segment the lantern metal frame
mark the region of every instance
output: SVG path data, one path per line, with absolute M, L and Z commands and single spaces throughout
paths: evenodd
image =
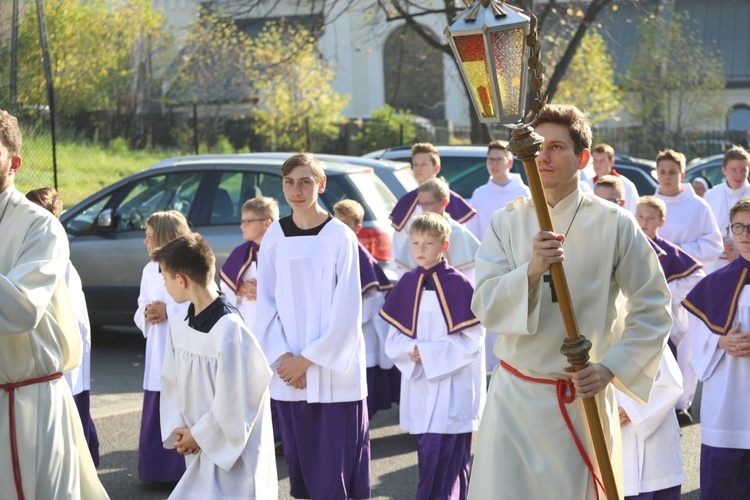
M 522 42 L 527 41 L 533 26 L 535 31 L 535 18 L 525 15 L 522 10 L 507 4 L 502 0 L 477 0 L 457 17 L 450 26 L 445 28 L 444 33 L 458 62 L 462 78 L 468 85 L 471 81 L 465 67 L 465 62 L 456 43 L 456 38 L 477 35 L 481 36 L 484 50 L 483 61 L 488 74 L 490 86 L 488 90 L 494 113 L 488 117 L 484 112 L 476 90 L 469 84 L 472 103 L 482 123 L 516 124 L 524 120 L 524 100 L 528 91 L 528 68 L 530 52 L 524 48 L 519 65 L 514 71 L 518 72 L 519 83 L 518 88 L 507 80 L 502 84 L 513 88 L 517 104 L 515 113 L 505 113 L 506 104 L 502 99 L 501 86 L 496 69 L 495 58 L 495 49 L 492 44 L 492 38 L 494 33 L 509 33 L 519 29 L 523 30 Z

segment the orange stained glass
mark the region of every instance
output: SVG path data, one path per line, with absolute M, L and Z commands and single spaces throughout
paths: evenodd
M 518 28 L 513 30 L 490 32 L 490 38 L 493 55 L 493 60 L 496 72 L 502 110 L 503 115 L 514 115 L 520 113 L 520 101 L 521 81 L 523 68 L 524 42 L 524 28 Z
M 495 115 L 495 110 L 494 101 L 492 97 L 490 77 L 486 61 L 486 57 L 483 36 L 479 34 L 454 37 L 455 44 L 469 84 L 471 89 L 475 96 L 476 100 L 479 104 L 481 114 L 485 117 L 491 117 Z

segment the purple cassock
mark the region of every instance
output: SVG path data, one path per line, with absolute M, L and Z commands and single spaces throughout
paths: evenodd
M 242 277 L 246 269 L 250 266 L 252 262 L 257 262 L 259 247 L 257 244 L 251 241 L 247 241 L 234 249 L 230 254 L 220 271 L 221 280 L 224 282 L 236 293 L 237 289 L 241 282 Z
M 384 369 L 378 366 L 367 367 L 367 380 L 368 394 L 367 399 L 368 415 L 371 419 L 377 411 L 390 409 L 393 403 L 398 403 L 400 392 L 400 373 L 395 366 L 389 369 Z M 358 243 L 359 255 L 359 265 L 361 288 L 363 296 L 370 288 L 376 288 L 381 292 L 390 290 L 393 286 L 378 262 L 361 243 Z
M 98 468 L 100 463 L 99 446 L 98 436 L 95 425 L 90 413 L 90 391 L 87 390 L 73 396 L 81 421 L 85 438 L 95 466 Z
M 186 470 L 185 458 L 174 449 L 165 449 L 162 442 L 160 415 L 160 392 L 144 390 L 144 394 L 139 442 L 138 469 L 140 482 L 178 482 Z
M 417 320 L 420 302 L 426 279 L 430 278 L 434 284 L 440 307 L 448 329 L 448 334 L 455 334 L 480 322 L 471 311 L 471 301 L 473 293 L 473 287 L 467 277 L 450 266 L 444 260 L 427 270 L 419 266 L 403 275 L 389 295 L 380 313 L 383 319 L 405 334 L 411 337 L 417 337 Z
M 682 302 L 684 307 L 706 325 L 711 332 L 718 335 L 725 335 L 732 327 L 737 311 L 738 300 L 748 280 L 750 272 L 750 262 L 739 256 L 728 265 L 711 273 L 698 283 Z M 701 453 L 700 482 L 702 499 L 717 498 L 747 498 L 750 491 L 750 450 L 715 447 L 701 444 Z
M 416 189 L 409 192 L 400 198 L 389 216 L 392 221 L 392 225 L 397 231 L 401 230 L 412 215 L 418 203 L 417 196 L 417 191 Z M 451 217 L 454 220 L 460 223 L 464 223 L 476 215 L 476 210 L 472 207 L 458 194 L 451 190 L 450 195 L 449 202 L 445 210 Z
M 449 335 L 454 334 L 480 323 L 471 310 L 471 300 L 473 293 L 473 286 L 466 276 L 448 265 L 444 260 L 427 270 L 419 266 L 403 275 L 388 297 L 380 313 L 383 318 L 405 335 L 414 338 L 418 336 L 417 327 L 420 301 L 426 284 L 430 289 L 434 288 Z M 428 433 L 416 435 L 418 454 L 419 482 L 417 489 L 416 500 L 443 498 L 452 500 L 465 499 L 467 495 L 470 467 L 471 432 L 455 434 Z
M 724 335 L 730 330 L 737 311 L 737 305 L 739 297 L 747 281 L 750 270 L 750 263 L 740 255 L 728 265 L 711 273 L 700 281 L 682 301 L 682 305 L 692 314 L 704 323 L 711 332 L 720 335 Z

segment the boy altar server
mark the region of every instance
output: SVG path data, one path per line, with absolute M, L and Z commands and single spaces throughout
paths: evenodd
M 326 178 L 321 164 L 311 153 L 292 155 L 282 166 L 284 195 L 293 213 L 273 223 L 264 237 L 263 257 L 259 263 L 256 325 L 258 337 L 275 373 L 271 382 L 271 397 L 276 400 L 285 459 L 289 470 L 292 497 L 321 499 L 368 498 L 370 494 L 370 449 L 367 404 L 365 343 L 362 331 L 362 309 L 356 235 L 342 223 L 323 210 L 317 203 L 318 195 L 326 189 Z
M 238 309 L 249 328 L 254 328 L 257 293 L 257 264 L 261 241 L 271 223 L 279 218 L 278 202 L 271 197 L 257 197 L 246 201 L 242 207 L 241 231 L 245 242 L 234 249 L 230 254 L 220 271 L 220 290 L 225 294 L 227 301 Z
M 479 246 L 479 241 L 466 226 L 452 219 L 445 209 L 450 203 L 450 191 L 447 184 L 440 179 L 434 178 L 426 181 L 417 188 L 417 201 L 423 212 L 428 213 L 436 213 L 445 218 L 451 227 L 450 238 L 450 246 L 445 255 L 445 259 L 449 265 L 466 275 L 470 282 L 474 283 L 475 254 Z M 396 268 L 399 278 L 404 274 L 418 265 L 414 258 L 408 235 L 396 258 Z
M 366 349 L 367 382 L 368 392 L 367 401 L 368 415 L 370 420 L 377 411 L 390 409 L 393 403 L 398 403 L 400 391 L 400 373 L 385 353 L 385 343 L 388 327 L 378 314 L 385 300 L 385 292 L 390 290 L 393 286 L 378 262 L 359 241 L 358 243 L 359 270 L 362 295 L 362 327 Z M 364 208 L 355 200 L 346 199 L 334 204 L 334 216 L 357 234 L 361 231 L 364 214 Z
M 700 484 L 701 500 L 750 498 L 750 421 L 747 416 L 750 409 L 747 397 L 750 385 L 750 289 L 747 285 L 750 272 L 750 198 L 746 197 L 738 201 L 730 211 L 731 231 L 741 255 L 726 266 L 709 274 L 684 299 L 683 304 L 691 314 L 691 326 L 693 330 L 693 364 L 698 377 L 703 383 L 701 407 L 701 445 Z
M 500 334 L 494 348 L 502 364 L 493 373 L 477 441 L 469 494 L 471 499 L 504 498 L 512 499 L 553 498 L 590 499 L 596 498 L 598 469 L 586 465 L 595 454 L 589 441 L 581 439 L 582 448 L 575 446 L 576 437 L 588 436 L 583 405 L 569 396 L 595 397 L 615 476 L 622 492 L 622 451 L 613 384 L 640 403 L 647 402 L 671 325 L 668 288 L 654 252 L 630 213 L 592 195 L 582 193 L 578 187 L 579 171 L 588 164 L 592 132 L 587 117 L 572 105 L 546 105 L 540 112 L 533 128 L 544 138 L 537 161 L 554 226 L 559 233 L 540 231 L 532 199 L 517 198 L 505 209 L 497 212 L 477 254 L 477 283 L 471 308 L 485 327 Z M 574 373 L 559 350 L 566 333 L 550 282 L 544 279 L 552 262 L 564 264 L 578 326 L 593 344 L 587 368 Z M 618 297 L 624 297 L 624 307 L 618 309 Z
M 519 196 L 530 197 L 529 188 L 524 184 L 519 174 L 510 172 L 513 166 L 513 155 L 507 148 L 507 141 L 496 140 L 489 143 L 486 164 L 490 177 L 487 183 L 474 190 L 471 199 L 471 205 L 477 210 L 477 215 L 466 222 L 466 226 L 479 240 L 483 238 L 489 226 L 491 217 L 494 212 L 504 207 L 509 202 Z
M 404 246 L 408 240 L 410 223 L 414 217 L 424 210 L 418 205 L 417 190 L 415 189 L 404 195 L 399 199 L 390 216 L 394 230 L 392 241 L 391 268 L 396 270 L 395 258 L 400 255 Z M 437 148 L 429 143 L 416 143 L 411 147 L 412 167 L 415 178 L 420 185 L 430 179 L 436 178 L 441 169 L 440 158 Z M 449 204 L 444 208 L 456 222 L 464 224 L 476 215 L 476 211 L 457 193 L 450 191 Z
M 160 408 L 162 437 L 165 448 L 173 448 L 186 457 L 187 469 L 169 497 L 177 499 L 232 498 L 255 499 L 276 498 L 278 489 L 268 390 L 271 371 L 258 343 L 237 312 L 216 289 L 213 279 L 215 271 L 215 257 L 207 241 L 199 234 L 193 233 L 176 238 L 153 252 L 153 260 L 159 264 L 168 293 L 176 303 L 189 302 L 187 317 L 171 317 L 163 364 Z
M 685 176 L 685 156 L 670 149 L 658 153 L 656 160 L 659 186 L 655 195 L 665 202 L 667 208 L 666 221 L 659 231 L 660 236 L 670 242 L 677 245 L 701 263 L 706 269 L 710 269 L 723 253 L 724 247 L 722 237 L 712 211 L 707 202 L 695 194 L 690 183 L 681 183 Z M 685 332 L 685 341 L 678 346 L 676 356 L 683 375 L 683 395 L 675 407 L 685 423 L 690 423 L 692 419 L 689 413 L 697 386 L 698 381 L 692 366 L 692 345 L 690 328 Z
M 726 180 L 706 192 L 703 197 L 712 210 L 723 238 L 724 251 L 720 257 L 707 271 L 710 272 L 725 266 L 739 256 L 737 249 L 732 242 L 732 234 L 730 230 L 730 222 L 729 211 L 739 199 L 750 195 L 750 184 L 747 179 L 750 171 L 750 153 L 740 146 L 733 146 L 723 155 L 722 170 Z
M 400 407 L 400 427 L 417 437 L 419 480 L 416 499 L 465 499 L 468 488 L 472 432 L 478 429 L 485 398 L 484 335 L 482 327 L 470 308 L 473 287 L 465 276 L 448 265 L 442 257 L 449 248 L 450 226 L 444 217 L 430 212 L 416 216 L 410 229 L 411 249 L 418 266 L 404 275 L 393 289 L 381 311 L 382 317 L 391 324 L 385 350 L 402 373 L 402 385 Z

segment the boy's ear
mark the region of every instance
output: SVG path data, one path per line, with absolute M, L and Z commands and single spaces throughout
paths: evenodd
M 663 226 L 666 222 L 666 219 L 665 218 L 661 220 L 658 226 L 659 228 Z
M 355 233 L 359 233 L 362 229 L 363 228 L 363 224 L 362 223 L 358 223 L 355 227 Z
M 443 208 L 446 208 L 449 203 L 449 200 L 446 198 L 441 201 L 441 204 Z
M 264 228 L 267 230 L 273 222 L 273 219 L 268 218 L 270 219 L 264 219 L 263 224 Z
M 450 244 L 450 241 L 446 241 L 442 243 L 441 253 L 446 253 L 449 248 Z
M 188 278 L 185 275 L 177 273 L 175 275 L 181 287 L 186 288 L 188 287 L 189 282 Z

